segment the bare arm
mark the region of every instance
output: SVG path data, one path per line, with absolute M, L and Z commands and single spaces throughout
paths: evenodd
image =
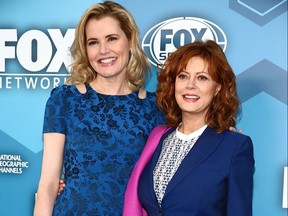
M 52 216 L 53 208 L 57 195 L 59 183 L 59 179 L 62 171 L 63 159 L 63 155 L 65 140 L 65 135 L 58 133 L 44 133 L 44 147 L 43 154 L 41 175 L 37 193 L 37 197 L 34 210 L 34 216 Z

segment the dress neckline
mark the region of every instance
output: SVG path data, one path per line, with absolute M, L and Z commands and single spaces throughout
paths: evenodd
M 113 95 L 100 93 L 93 89 L 89 83 L 84 83 L 86 88 L 86 93 L 91 92 L 99 96 L 106 97 L 124 97 L 135 96 L 135 94 L 137 98 L 138 96 L 138 92 L 140 91 L 132 91 L 131 93 L 124 95 Z

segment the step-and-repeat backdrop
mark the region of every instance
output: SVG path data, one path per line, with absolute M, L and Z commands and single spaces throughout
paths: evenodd
M 141 32 L 141 43 L 150 59 L 153 71 L 153 75 L 147 86 L 147 90 L 154 91 L 156 87 L 156 63 L 163 63 L 169 54 L 183 44 L 196 40 L 214 39 L 222 46 L 237 77 L 238 93 L 242 103 L 242 115 L 237 127 L 253 138 L 256 163 L 253 211 L 256 216 L 287 216 L 287 187 L 285 190 L 285 179 L 287 179 L 287 132 L 287 0 L 223 0 L 219 1 L 209 0 L 196 1 L 186 0 L 148 0 L 142 1 L 120 0 L 118 2 L 127 8 L 133 15 Z M 0 1 L 0 216 L 32 216 L 35 195 L 39 178 L 43 145 L 42 136 L 43 115 L 45 104 L 53 87 L 65 82 L 68 75 L 66 68 L 71 62 L 68 49 L 74 38 L 75 27 L 83 12 L 90 6 L 99 1 L 54 0 L 46 1 L 32 0 L 26 1 L 18 0 Z

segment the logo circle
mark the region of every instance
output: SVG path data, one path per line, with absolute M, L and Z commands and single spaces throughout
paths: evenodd
M 176 18 L 169 19 L 159 23 L 152 27 L 145 35 L 142 41 L 142 47 L 146 53 L 151 63 L 156 66 L 163 64 L 169 55 L 178 48 L 188 43 L 196 41 L 214 40 L 225 51 L 227 45 L 227 41 L 226 36 L 223 30 L 218 26 L 212 22 L 201 18 L 193 17 L 178 17 Z

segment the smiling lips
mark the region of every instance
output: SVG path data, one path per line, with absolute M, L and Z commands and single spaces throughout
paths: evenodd
M 184 100 L 190 100 L 188 101 L 193 100 L 194 101 L 200 99 L 200 97 L 196 95 L 190 95 L 186 94 L 184 95 L 183 96 Z
M 101 59 L 98 61 L 99 63 L 104 64 L 108 64 L 116 60 L 116 57 L 110 57 L 112 58 Z

